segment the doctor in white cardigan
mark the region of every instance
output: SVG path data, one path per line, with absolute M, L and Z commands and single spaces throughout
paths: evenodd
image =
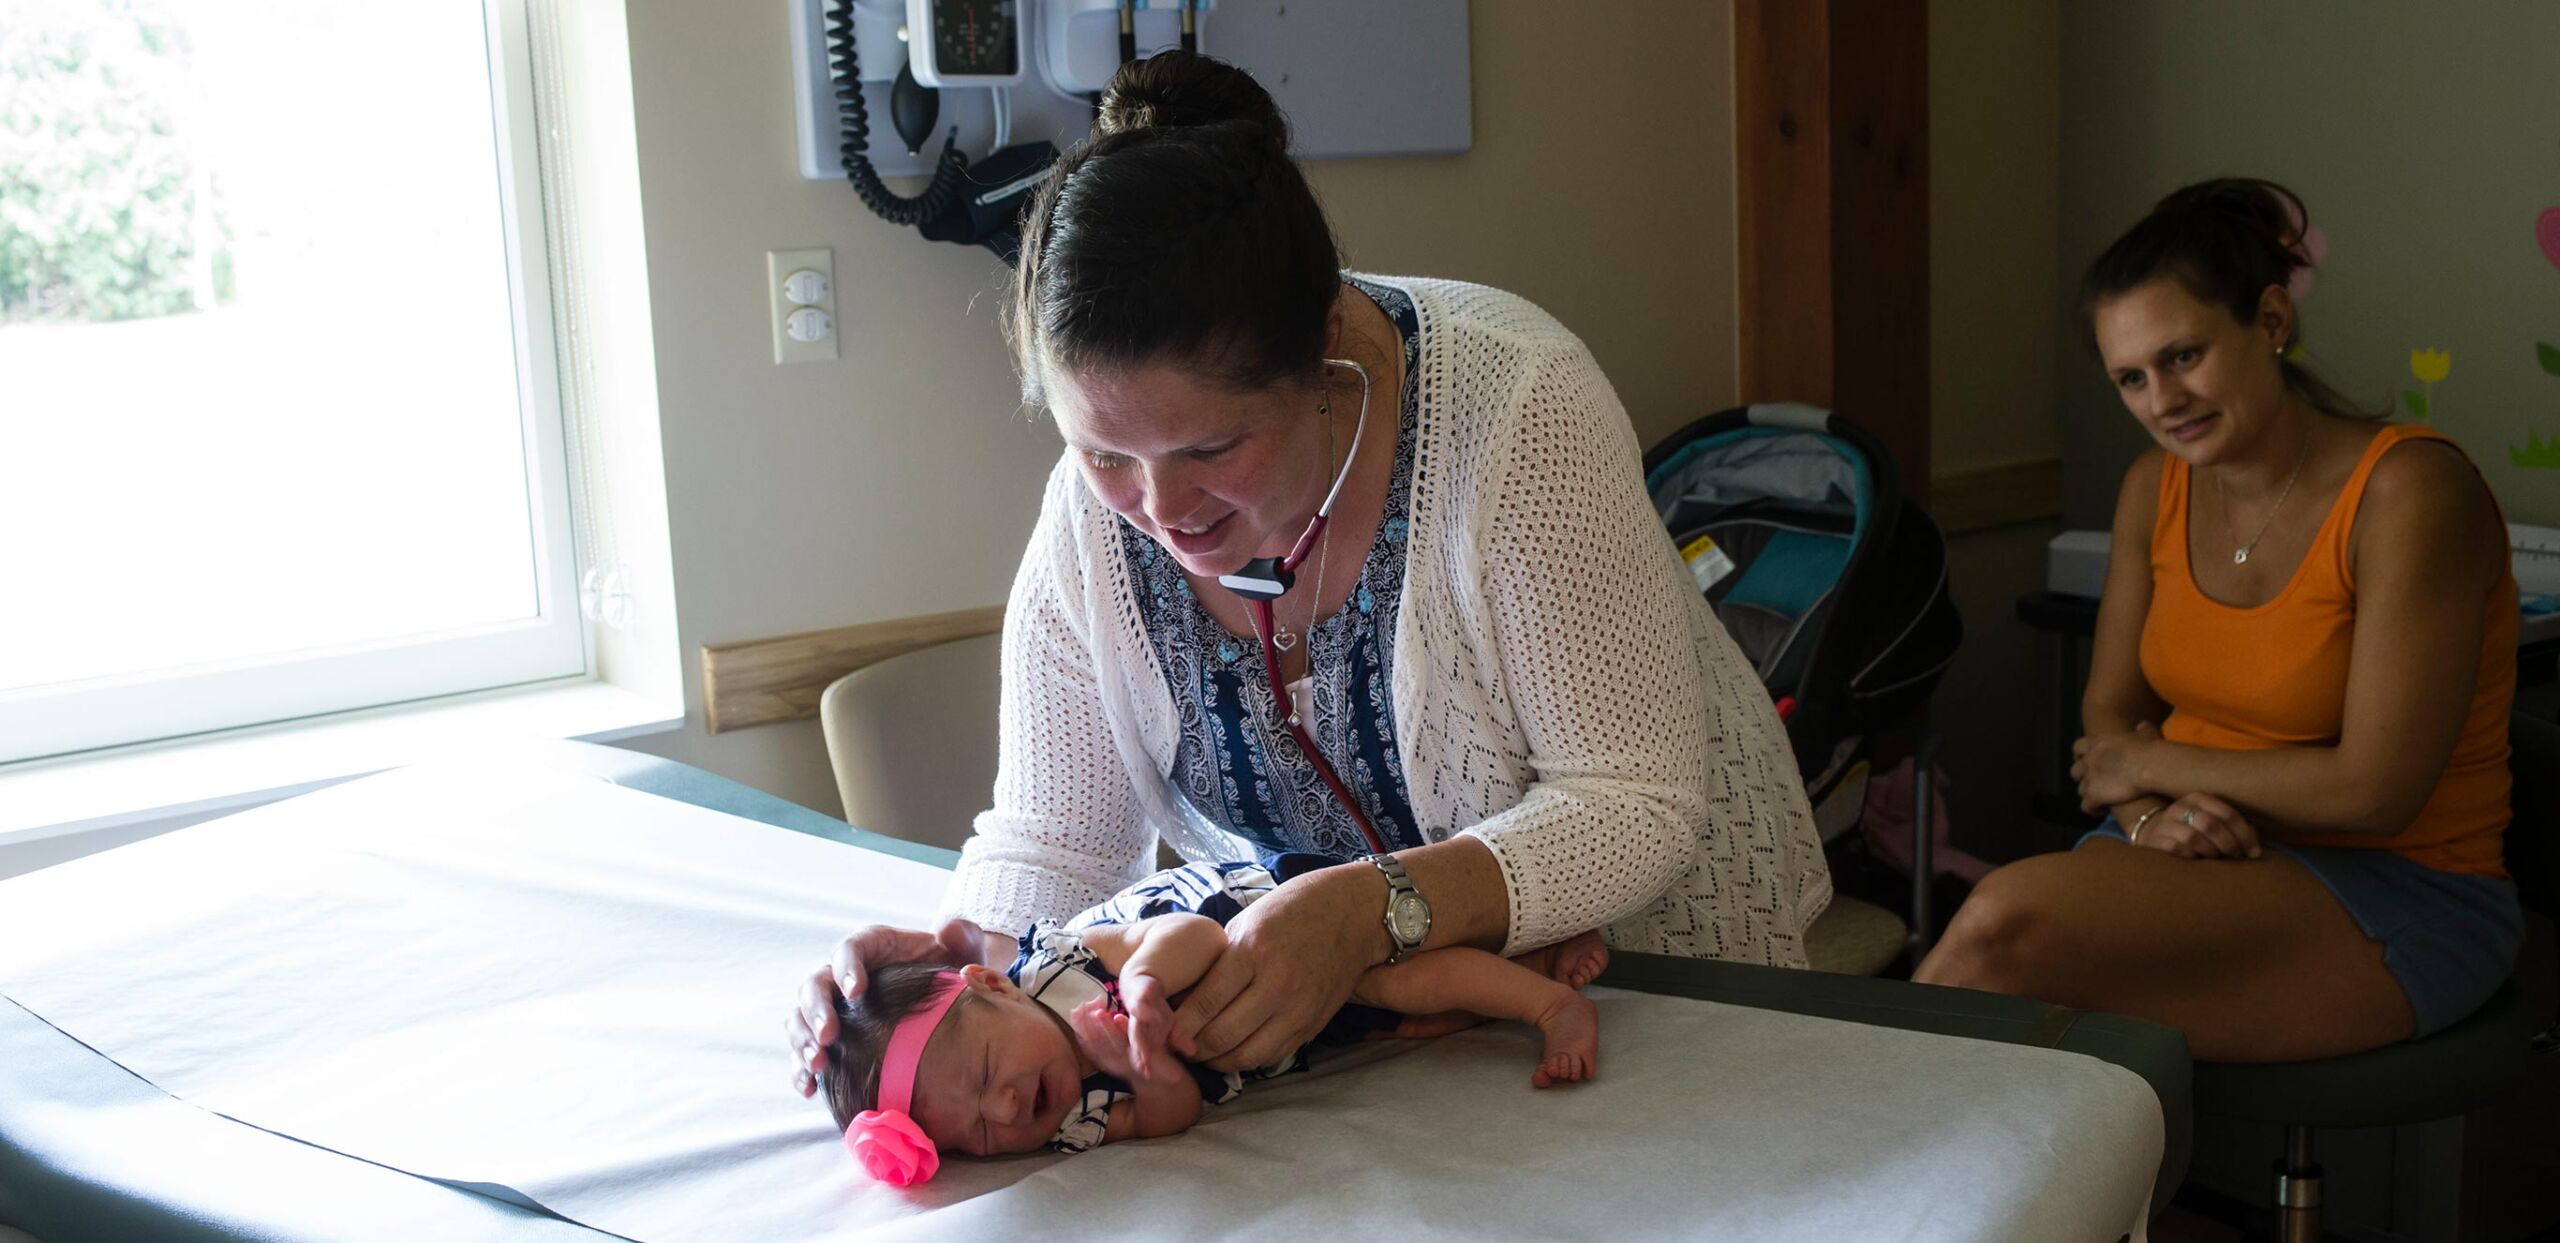
M 1103 99 L 1094 138 L 1064 159 L 1027 217 L 1009 325 L 1030 403 L 1052 416 L 1065 441 L 1005 615 L 999 778 L 954 876 L 939 932 L 863 928 L 808 983 L 787 1025 L 804 1095 L 835 1029 L 834 995 L 859 993 L 865 964 L 931 959 L 1007 963 L 1035 919 L 1064 920 L 1152 870 L 1160 840 L 1193 861 L 1312 851 L 1344 860 L 1290 881 L 1229 924 L 1230 949 L 1177 1010 L 1174 1048 L 1220 1069 L 1269 1065 L 1314 1035 L 1367 968 L 1419 950 L 1464 944 L 1517 955 L 1597 928 L 1619 949 L 1803 966 L 1802 934 L 1831 896 L 1818 838 L 1770 699 L 1698 593 L 1649 504 L 1629 419 L 1583 343 L 1527 301 L 1477 285 L 1343 275 L 1329 226 L 1286 149 L 1286 124 L 1250 77 L 1208 58 L 1166 54 L 1125 67 Z M 1221 577 L 1293 551 L 1331 490 L 1330 518 L 1264 627 Z M 1289 736 L 1264 653 L 1349 794 L 1352 815 Z

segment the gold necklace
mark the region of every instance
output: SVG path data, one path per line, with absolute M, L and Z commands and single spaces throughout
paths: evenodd
M 2256 533 L 2246 542 L 2235 549 L 2232 559 L 2235 565 L 2245 565 L 2253 549 L 2271 527 L 2273 520 L 2284 504 L 2307 463 L 2312 446 L 2306 437 L 2306 445 L 2277 501 Z M 2227 484 L 2217 479 L 2218 487 L 2225 508 L 2226 528 L 2232 528 Z

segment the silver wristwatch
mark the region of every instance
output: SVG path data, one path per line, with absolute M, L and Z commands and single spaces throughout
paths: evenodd
M 1429 933 L 1432 918 L 1430 906 L 1414 886 L 1404 866 L 1392 854 L 1368 855 L 1367 860 L 1385 875 L 1389 890 L 1382 922 L 1393 947 L 1386 963 L 1391 965 L 1421 948 Z

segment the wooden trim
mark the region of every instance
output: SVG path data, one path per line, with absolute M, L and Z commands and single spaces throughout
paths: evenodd
M 702 646 L 702 678 L 705 725 L 710 733 L 815 717 L 826 687 L 845 674 L 889 658 L 946 642 L 1000 632 L 1004 608 L 1000 605 L 855 625 L 768 639 Z
M 1930 489 L 1927 6 L 1914 0 L 1738 0 L 1734 7 L 1737 171 L 1739 385 L 1742 402 L 1799 401 L 1836 410 L 1873 432 L 1894 457 L 1907 495 L 1925 503 Z
M 1738 377 L 1743 402 L 1794 400 L 1828 406 L 1833 389 L 1831 134 L 1829 111 L 1828 4 L 1793 0 L 1743 0 L 1733 9 L 1736 105 Z
M 2062 464 L 2057 456 L 1948 472 L 1935 478 L 1929 511 L 1945 533 L 1952 535 L 2026 522 L 2057 519 L 2062 511 Z

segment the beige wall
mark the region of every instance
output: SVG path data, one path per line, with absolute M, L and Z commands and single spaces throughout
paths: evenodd
M 2060 11 L 2058 0 L 1932 0 L 1930 11 L 1931 410 L 1933 468 L 1939 475 L 2008 462 L 2052 457 L 2058 449 L 2054 423 L 2058 200 Z
M 630 743 L 825 809 L 837 805 L 814 722 L 707 735 L 700 728 L 698 646 L 1001 601 L 1035 510 L 1037 486 L 1058 448 L 1051 429 L 1021 419 L 993 314 L 999 269 L 985 251 L 925 242 L 873 219 L 842 184 L 802 182 L 794 171 L 785 4 L 629 0 L 630 43 L 668 495 L 689 715 L 686 729 Z M 1546 306 L 1589 342 L 1649 441 L 1734 397 L 1732 129 L 1729 7 L 1686 0 L 1579 6 L 1569 23 L 1539 0 L 1480 0 L 1470 8 L 1476 145 L 1465 156 L 1327 163 L 1312 170 L 1353 263 L 1365 269 L 1472 279 L 1512 289 Z M 844 350 L 838 362 L 777 367 L 770 362 L 762 254 L 769 248 L 833 247 Z
M 2154 0 L 2141 4 L 2072 4 L 2063 28 L 2062 264 L 2072 277 L 2167 191 L 2206 177 L 2247 174 L 2281 181 L 2300 194 L 2328 240 L 2328 255 L 2301 313 L 2310 362 L 2358 402 L 2408 419 L 2400 394 L 2421 388 L 2409 369 L 2412 349 L 2448 349 L 2452 371 L 2434 387 L 2430 422 L 2472 454 L 2513 521 L 2560 525 L 2560 472 L 2517 464 L 2511 450 L 2560 440 L 2560 381 L 2539 362 L 2538 343 L 2560 344 L 2560 267 L 2535 245 L 2536 217 L 2560 205 L 2560 78 L 2551 61 L 2560 40 L 2560 7 L 2543 0 L 2489 0 L 2452 7 L 2381 0 L 2269 0 L 2238 6 L 2207 0 Z M 2075 339 L 2060 342 L 2062 426 L 2077 524 L 2103 524 L 2122 472 L 2146 442 Z
M 1930 0 L 1931 391 L 1933 468 L 1941 475 L 2010 462 L 2053 459 L 2059 450 L 2054 418 L 2056 378 L 2060 0 Z M 2000 860 L 2026 852 L 2033 756 L 2034 642 L 2012 607 L 2018 595 L 2040 588 L 2049 521 L 1953 536 L 1949 548 L 1952 589 L 1967 626 L 1966 641 L 1935 697 L 1942 770 L 1950 777 L 1949 814 L 1957 846 Z

